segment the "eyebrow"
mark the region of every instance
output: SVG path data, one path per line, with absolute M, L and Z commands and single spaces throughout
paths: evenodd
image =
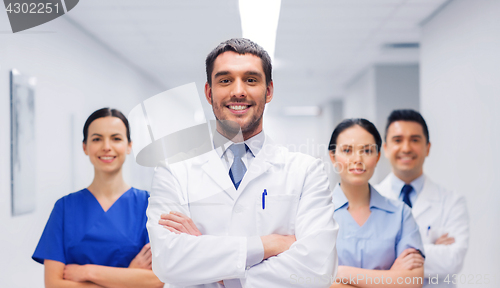
M 217 72 L 214 76 L 214 78 L 221 77 L 219 76 L 224 76 L 230 74 L 230 72 L 228 71 L 221 71 Z
M 93 133 L 91 136 L 91 137 L 96 136 L 103 137 L 103 135 L 97 133 Z M 120 133 L 114 133 L 116 134 L 112 134 L 111 137 L 118 136 L 122 136 L 122 134 Z
M 245 75 L 249 75 L 254 76 L 263 77 L 262 73 L 254 71 L 249 71 L 245 73 Z
M 355 147 L 351 144 L 339 144 L 338 147 L 345 148 L 352 148 Z M 376 146 L 376 144 L 362 144 L 359 146 L 356 147 L 370 148 L 374 146 Z
M 263 74 L 259 72 L 255 71 L 248 71 L 243 74 L 248 75 L 260 77 L 262 78 L 263 76 Z M 228 75 L 231 74 L 229 71 L 219 71 L 214 75 L 214 79 L 215 78 Z
M 410 138 L 422 138 L 422 135 L 421 135 L 415 134 L 417 135 L 410 135 Z M 396 135 L 391 138 L 392 139 L 401 137 L 405 137 L 402 135 Z

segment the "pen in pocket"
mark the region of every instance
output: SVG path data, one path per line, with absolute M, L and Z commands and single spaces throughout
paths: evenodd
M 262 194 L 262 209 L 265 209 L 265 196 L 267 195 L 267 191 L 265 188 L 264 191 Z

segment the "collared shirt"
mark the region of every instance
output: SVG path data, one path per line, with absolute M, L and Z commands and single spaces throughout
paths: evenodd
M 217 131 L 216 132 L 213 141 L 214 147 L 226 169 L 229 178 L 229 171 L 231 166 L 234 161 L 234 156 L 232 152 L 229 148 L 229 146 L 235 143 L 228 139 Z M 247 268 L 259 263 L 264 259 L 264 249 L 263 244 L 259 236 L 247 237 L 247 260 L 246 262 Z M 247 171 L 258 152 L 259 153 L 263 146 L 265 138 L 265 135 L 262 130 L 260 133 L 244 141 L 248 148 L 245 155 L 242 159 Z
M 423 174 L 410 183 L 410 184 L 413 188 L 409 195 L 411 203 L 413 204 L 415 203 L 423 188 L 425 180 L 425 175 Z M 400 179 L 392 173 L 391 174 L 391 185 L 392 191 L 397 191 L 401 191 L 403 187 L 406 183 Z M 403 201 L 404 195 L 400 192 L 399 197 L 400 200 Z
M 221 135 L 217 130 L 214 137 L 214 146 L 217 153 L 221 159 L 228 174 L 232 164 L 234 161 L 234 156 L 231 150 L 228 149 L 234 142 Z M 248 170 L 249 167 L 257 154 L 259 153 L 263 146 L 265 138 L 265 135 L 262 130 L 261 132 L 254 136 L 244 141 L 248 148 L 246 152 L 245 157 L 242 157 L 242 160 Z
M 347 199 L 339 183 L 333 191 L 333 201 L 335 208 L 334 218 L 340 226 L 336 245 L 338 254 L 339 265 L 343 265 L 367 269 L 387 270 L 390 269 L 396 258 L 407 248 L 413 248 L 421 251 L 423 256 L 423 245 L 418 227 L 411 213 L 411 209 L 402 202 L 395 200 L 386 198 L 381 195 L 370 185 L 370 206 L 371 214 L 364 224 L 360 227 L 347 209 L 349 204 Z

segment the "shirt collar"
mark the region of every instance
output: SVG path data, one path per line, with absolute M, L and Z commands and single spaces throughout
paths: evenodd
M 348 204 L 348 201 L 345 195 L 340 186 L 340 183 L 338 183 L 335 187 L 332 196 L 333 201 L 335 210 L 336 211 L 341 208 L 342 208 Z
M 391 185 L 392 191 L 396 191 L 398 198 L 400 195 L 401 191 L 403 187 L 406 183 L 400 179 L 395 175 L 391 171 Z M 420 194 L 423 188 L 425 180 L 425 174 L 423 174 L 417 178 L 410 183 L 410 184 L 413 188 L 417 196 Z
M 390 200 L 384 197 L 370 185 L 370 209 L 375 208 L 389 212 L 396 212 L 397 208 Z M 348 201 L 344 193 L 341 188 L 339 182 L 335 188 L 332 195 L 333 199 L 334 206 L 336 211 L 339 209 L 343 208 L 347 209 L 348 205 Z
M 263 130 L 261 132 L 254 136 L 244 141 L 253 157 L 255 157 L 262 149 L 264 143 L 265 137 Z M 214 141 L 213 139 L 215 149 L 218 154 L 221 159 L 225 153 L 230 145 L 234 144 L 234 143 L 221 134 L 216 130 L 214 137 Z
M 395 212 L 397 211 L 397 207 L 387 198 L 383 196 L 370 185 L 370 208 L 375 208 L 389 212 Z

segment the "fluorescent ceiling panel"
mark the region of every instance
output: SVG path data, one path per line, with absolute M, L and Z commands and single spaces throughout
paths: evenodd
M 249 39 L 258 44 L 266 50 L 273 61 L 274 57 L 277 30 L 281 4 L 281 0 L 239 0 L 239 8 L 242 30 L 242 37 Z

